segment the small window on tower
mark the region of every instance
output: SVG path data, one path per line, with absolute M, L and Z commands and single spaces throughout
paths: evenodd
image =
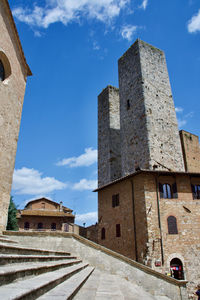
M 169 216 L 167 220 L 168 226 L 168 233 L 171 234 L 178 234 L 177 223 L 176 217 L 172 216 Z
M 4 66 L 1 60 L 0 61 L 0 81 L 4 81 L 5 77 L 5 71 Z
M 193 197 L 193 199 L 200 199 L 200 185 L 191 185 L 192 189 Z
M 128 98 L 127 103 L 127 110 L 131 109 L 130 108 L 130 100 Z

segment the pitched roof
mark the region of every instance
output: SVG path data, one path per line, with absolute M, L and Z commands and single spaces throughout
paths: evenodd
M 58 203 L 50 199 L 43 197 L 40 198 L 31 200 L 25 205 L 25 208 L 31 203 L 38 201 L 42 201 L 41 200 L 50 202 L 54 204 L 56 204 L 56 206 L 60 206 L 60 203 Z M 69 211 L 71 212 L 74 211 L 64 206 L 62 206 L 64 209 Z
M 76 217 L 72 214 L 67 212 L 67 213 L 62 212 L 64 211 L 54 211 L 38 210 L 18 210 L 18 214 L 17 218 L 20 218 L 22 216 L 43 216 L 52 217 L 50 216 L 55 217 Z
M 32 74 L 32 73 L 29 66 L 28 66 L 23 50 L 21 43 L 16 26 L 14 20 L 11 10 L 9 5 L 8 0 L 3 0 L 3 1 L 5 5 L 5 7 L 7 10 L 8 15 L 11 25 L 13 28 L 15 34 L 19 49 L 20 53 L 21 53 L 22 59 L 26 68 L 27 72 L 27 76 L 31 76 Z

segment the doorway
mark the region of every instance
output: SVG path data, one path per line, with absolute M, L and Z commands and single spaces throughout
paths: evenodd
M 183 264 L 182 263 L 180 259 L 176 258 L 175 258 L 171 260 L 170 265 L 171 277 L 172 277 L 178 280 L 184 280 Z

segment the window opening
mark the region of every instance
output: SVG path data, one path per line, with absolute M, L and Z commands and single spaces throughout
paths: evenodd
M 163 184 L 163 197 L 166 198 L 172 198 L 171 189 L 171 188 L 170 184 Z
M 180 259 L 176 258 L 175 258 L 171 260 L 170 265 L 171 277 L 172 277 L 178 280 L 184 280 L 183 264 L 182 263 Z
M 45 203 L 40 204 L 42 205 L 42 209 L 45 209 Z
M 101 231 L 101 239 L 104 240 L 105 240 L 105 228 L 102 228 Z
M 56 223 L 52 223 L 51 226 L 51 230 L 54 231 L 56 230 Z
M 0 59 L 0 81 L 4 81 L 5 77 L 5 70 L 2 62 Z
M 25 222 L 24 225 L 24 230 L 29 230 L 30 227 L 29 222 Z
M 127 100 L 127 110 L 131 109 L 130 108 L 130 100 Z
M 175 217 L 173 216 L 169 216 L 167 220 L 168 226 L 168 233 L 171 234 L 178 234 L 177 223 L 177 221 Z
M 121 235 L 120 224 L 116 224 L 116 237 L 120 237 Z
M 37 229 L 39 230 L 43 229 L 43 223 L 39 222 L 41 223 L 38 223 Z
M 112 207 L 120 206 L 119 205 L 119 194 L 114 194 L 116 195 L 112 195 Z
M 200 185 L 192 185 L 193 199 L 200 199 Z

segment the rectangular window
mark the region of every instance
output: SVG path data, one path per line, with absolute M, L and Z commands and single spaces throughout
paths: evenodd
M 121 235 L 120 224 L 116 224 L 116 237 L 120 237 Z
M 119 194 L 114 194 L 116 195 L 112 195 L 112 207 L 120 206 L 119 205 Z

